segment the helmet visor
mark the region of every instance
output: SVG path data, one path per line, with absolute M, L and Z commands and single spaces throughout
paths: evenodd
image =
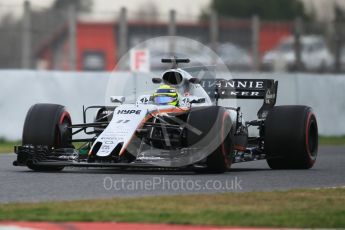
M 166 96 L 157 96 L 155 97 L 154 98 L 154 103 L 157 104 L 167 104 L 175 101 L 176 99 L 177 98 Z

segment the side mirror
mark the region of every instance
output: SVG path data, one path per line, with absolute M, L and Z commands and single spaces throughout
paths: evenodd
M 195 84 L 200 84 L 201 82 L 201 80 L 197 78 L 193 78 L 195 77 L 189 79 L 189 81 L 190 83 Z
M 152 82 L 155 84 L 160 84 L 162 81 L 162 79 L 160 78 L 152 78 Z
M 187 104 L 192 104 L 205 103 L 206 101 L 207 100 L 203 97 L 191 96 L 187 96 L 189 97 L 184 97 L 181 99 L 182 103 Z
M 192 104 L 205 103 L 206 99 L 205 101 L 205 98 L 203 98 L 199 97 L 201 98 L 197 97 L 195 98 L 193 98 L 190 102 L 190 104 Z
M 125 101 L 125 97 L 123 96 L 111 96 L 110 99 L 112 103 L 121 103 L 121 104 Z
M 151 95 L 142 95 L 138 97 L 136 103 L 139 104 L 148 104 L 152 102 Z

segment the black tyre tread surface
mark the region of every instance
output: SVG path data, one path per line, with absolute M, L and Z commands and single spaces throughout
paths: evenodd
M 46 145 L 54 148 L 55 142 L 55 137 L 57 125 L 59 121 L 60 117 L 65 110 L 62 105 L 50 104 L 34 104 L 30 109 L 27 114 L 24 125 L 22 141 L 23 145 L 27 144 L 38 145 Z
M 188 132 L 187 137 L 188 147 L 193 145 L 198 148 L 205 148 L 209 147 L 210 143 L 214 143 L 218 146 L 213 147 L 212 152 L 208 156 L 206 160 L 207 169 L 203 170 L 198 170 L 198 172 L 217 173 L 222 173 L 228 170 L 230 166 L 225 163 L 225 159 L 221 147 L 222 141 L 219 134 L 223 124 L 223 116 L 226 111 L 223 107 L 217 106 L 211 106 L 207 107 L 202 107 L 194 108 L 191 112 L 189 118 L 188 124 L 196 128 L 202 132 L 202 134 L 198 135 L 193 132 Z M 230 117 L 228 117 L 226 121 L 226 125 L 225 132 L 229 134 L 232 126 Z M 230 148 L 233 147 L 230 136 L 232 135 L 226 135 L 224 142 L 226 141 Z M 230 149 L 229 155 L 231 151 Z
M 25 120 L 22 139 L 22 145 L 44 145 L 56 148 L 67 147 L 71 146 L 62 146 L 67 144 L 65 143 L 59 145 L 56 141 L 56 136 L 58 132 L 59 126 L 59 121 L 64 112 L 66 112 L 65 107 L 61 105 L 53 104 L 40 104 L 36 104 L 31 107 L 28 112 Z M 61 171 L 64 167 L 43 166 L 35 165 L 29 162 L 28 167 L 29 168 L 36 171 Z
M 265 143 L 265 151 L 267 155 L 267 162 L 271 169 L 308 169 L 312 167 L 316 159 L 312 159 L 308 153 L 306 145 L 306 128 L 308 116 L 311 114 L 311 118 L 315 123 L 317 133 L 317 125 L 315 115 L 312 114 L 312 108 L 305 106 L 275 106 L 269 113 L 265 122 L 265 135 L 264 139 Z M 316 145 L 315 154 L 317 154 L 317 136 L 316 139 Z

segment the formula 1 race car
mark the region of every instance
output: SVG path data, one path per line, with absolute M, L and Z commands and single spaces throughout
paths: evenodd
M 125 104 L 125 96 L 111 96 L 114 106 L 91 106 L 83 109 L 84 124 L 72 124 L 71 118 L 64 106 L 53 104 L 34 104 L 27 113 L 23 131 L 22 145 L 14 147 L 18 158 L 12 163 L 16 166 L 25 166 L 36 171 L 58 171 L 68 166 L 81 167 L 148 168 L 155 168 L 193 170 L 197 172 L 220 173 L 226 172 L 233 163 L 265 159 L 272 169 L 309 169 L 315 164 L 318 148 L 318 130 L 316 118 L 311 108 L 306 106 L 275 106 L 278 86 L 278 82 L 270 79 L 199 79 L 194 77 L 185 69 L 178 68 L 177 63 L 188 63 L 189 59 L 161 59 L 165 63 L 173 63 L 173 67 L 164 72 L 161 78 L 153 78 L 152 82 L 161 86 L 154 95 L 140 95 L 134 104 Z M 263 104 L 257 114 L 259 119 L 243 122 L 240 107 L 219 107 L 218 102 L 223 99 L 263 99 Z M 248 128 L 252 126 L 257 127 L 259 131 L 257 136 L 249 136 Z M 87 122 L 87 114 L 94 109 L 95 121 Z M 74 138 L 83 131 L 88 138 Z M 174 105 L 169 95 L 178 95 Z

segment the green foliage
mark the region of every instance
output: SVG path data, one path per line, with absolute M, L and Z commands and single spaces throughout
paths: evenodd
M 339 5 L 335 4 L 334 7 L 335 21 L 338 22 L 345 22 L 345 10 L 340 7 Z
M 345 145 L 345 136 L 320 136 L 319 139 L 319 145 Z
M 7 141 L 6 139 L 2 138 L 0 138 L 0 154 L 3 153 L 13 153 L 14 149 L 14 146 L 20 145 L 21 142 L 19 141 Z
M 71 4 L 76 6 L 77 11 L 84 12 L 90 12 L 92 8 L 92 5 L 93 1 L 91 0 L 55 0 L 55 1 L 52 8 L 55 9 L 65 9 Z
M 227 16 L 239 18 L 248 18 L 254 15 L 259 15 L 262 19 L 275 20 L 290 20 L 295 18 L 299 16 L 306 18 L 307 16 L 305 12 L 304 6 L 302 2 L 298 0 L 213 0 L 211 7 L 217 11 L 221 16 Z

